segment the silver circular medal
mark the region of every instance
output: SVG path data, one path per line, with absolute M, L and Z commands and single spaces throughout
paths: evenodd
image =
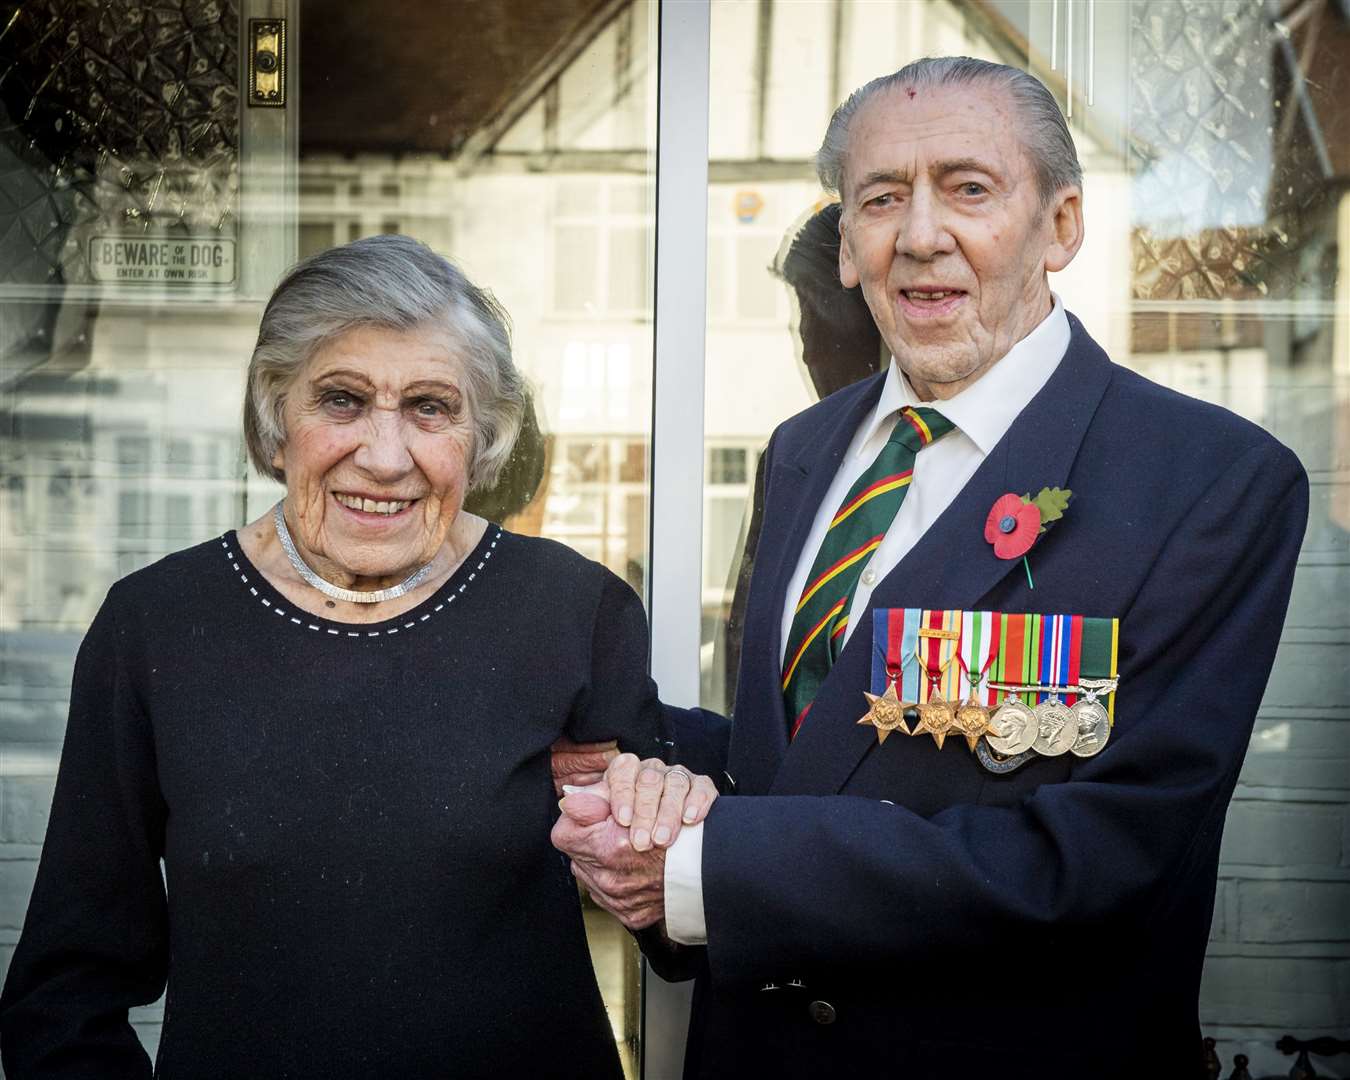
M 1058 756 L 1064 754 L 1073 746 L 1078 734 L 1078 728 L 1072 709 L 1056 698 L 1038 704 L 1035 708 L 1036 725 L 1037 733 L 1032 747 L 1043 756 Z
M 991 716 L 990 725 L 997 734 L 985 736 L 989 746 L 1001 754 L 1013 757 L 1032 748 L 1038 729 L 1034 711 L 1018 698 L 1008 698 Z
M 1091 757 L 1100 751 L 1108 740 L 1111 726 L 1108 712 L 1096 699 L 1084 699 L 1077 702 L 1072 708 L 1076 723 L 1077 736 L 1071 748 L 1073 754 L 1080 757 Z

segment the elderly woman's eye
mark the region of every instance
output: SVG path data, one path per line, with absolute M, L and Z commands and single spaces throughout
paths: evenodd
M 349 392 L 337 390 L 324 392 L 320 397 L 320 404 L 329 409 L 336 412 L 352 412 L 359 408 L 361 403 L 359 398 Z
M 436 420 L 455 419 L 458 415 L 459 410 L 457 401 L 428 398 L 417 401 L 414 405 L 414 412 L 420 418 L 426 420 Z

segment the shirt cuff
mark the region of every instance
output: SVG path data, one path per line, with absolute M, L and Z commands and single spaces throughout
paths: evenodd
M 675 841 L 667 851 L 664 866 L 664 894 L 666 934 L 673 942 L 685 945 L 702 945 L 707 943 L 707 936 L 701 877 L 701 861 L 703 841 L 703 823 L 694 826 L 682 828 Z

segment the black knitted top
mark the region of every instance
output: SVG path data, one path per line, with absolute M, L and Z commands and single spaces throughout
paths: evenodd
M 591 968 L 575 883 L 548 836 L 555 813 L 548 747 L 563 732 L 581 741 L 613 738 L 644 757 L 660 752 L 660 713 L 647 669 L 647 629 L 640 601 L 618 577 L 559 544 L 489 528 L 475 550 L 436 595 L 394 620 L 368 625 L 332 623 L 295 609 L 242 557 L 234 533 L 169 557 L 115 584 L 84 640 L 76 665 L 69 722 L 49 828 L 27 920 L 0 1001 L 0 1038 L 8 1077 L 147 1077 L 152 1069 L 127 1019 L 127 1007 L 168 995 L 155 1075 L 170 1078 L 614 1077 L 620 1074 L 613 1041 Z

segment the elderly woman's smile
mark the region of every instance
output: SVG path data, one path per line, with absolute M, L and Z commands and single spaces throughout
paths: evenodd
M 450 333 L 435 327 L 406 332 L 375 326 L 357 326 L 319 346 L 287 392 L 284 412 L 286 437 L 273 460 L 287 483 L 286 520 L 301 558 L 327 581 L 346 588 L 381 588 L 436 560 L 455 522 L 468 487 L 474 428 L 456 343 Z

